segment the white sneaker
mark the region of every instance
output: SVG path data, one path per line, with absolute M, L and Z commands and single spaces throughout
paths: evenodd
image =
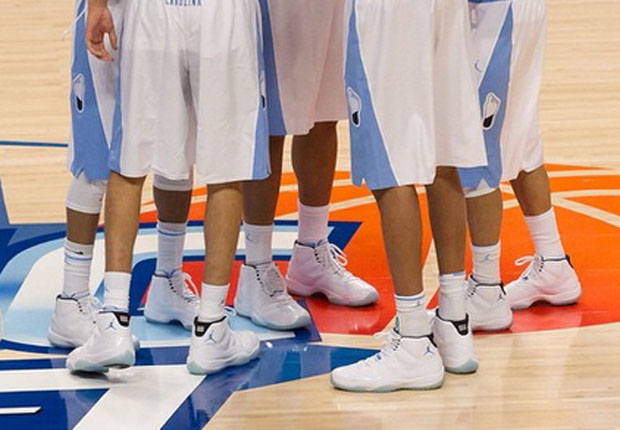
M 581 298 L 582 290 L 579 280 L 568 256 L 564 258 L 550 259 L 537 255 L 533 257 L 520 258 L 516 261 L 516 265 L 523 265 L 529 262 L 529 266 L 518 279 L 507 285 L 506 290 L 508 301 L 513 309 L 526 309 L 536 302 L 542 301 L 558 306 L 574 304 Z
M 330 379 L 333 386 L 339 389 L 350 391 L 369 392 L 388 392 L 402 389 L 423 390 L 437 389 L 443 385 L 445 374 L 440 353 L 429 337 L 414 338 L 408 337 L 403 337 L 393 329 L 388 335 L 388 341 L 377 354 L 353 364 L 335 369 L 331 372 Z
M 437 309 L 434 316 L 431 327 L 432 327 L 433 337 L 441 356 L 446 371 L 451 373 L 460 374 L 468 374 L 476 372 L 478 368 L 478 360 L 474 350 L 474 343 L 468 315 L 465 320 L 456 322 L 445 320 L 441 318 Z
M 228 316 L 221 321 L 209 324 L 201 322 L 196 318 L 192 335 L 187 363 L 187 367 L 190 373 L 200 375 L 215 373 L 230 366 L 237 366 L 245 364 L 257 357 L 260 351 L 260 341 L 254 333 L 247 331 L 232 331 L 228 323 Z
M 118 312 L 101 311 L 96 314 L 96 326 L 87 342 L 70 353 L 66 361 L 66 367 L 72 371 L 105 373 L 111 368 L 124 368 L 132 366 L 135 362 L 135 353 L 130 326 L 130 317 L 128 313 Z
M 375 303 L 378 299 L 378 294 L 375 288 L 346 270 L 345 267 L 348 262 L 342 250 L 335 245 L 324 240 L 314 245 L 306 245 L 296 242 L 287 275 L 288 287 L 289 292 L 302 296 L 310 296 L 316 293 L 322 293 L 334 304 L 349 306 L 365 306 Z
M 176 270 L 170 277 L 156 273 L 152 278 L 151 284 L 144 312 L 144 317 L 150 322 L 165 324 L 176 321 L 182 324 L 186 330 L 191 330 L 193 326 L 193 322 L 198 313 L 200 305 L 200 300 L 196 293 L 197 290 L 189 275 Z
M 286 282 L 274 262 L 256 266 L 242 265 L 237 291 L 234 303 L 236 312 L 241 315 L 250 318 L 256 324 L 277 330 L 291 330 L 307 326 L 311 321 L 310 314 L 288 294 Z
M 513 314 L 506 296 L 506 292 L 502 284 L 485 284 L 479 283 L 470 275 L 468 282 L 466 298 L 466 309 L 470 319 L 471 329 L 474 331 L 500 331 L 508 329 L 512 325 L 513 319 Z
M 95 326 L 96 315 L 100 306 L 98 300 L 88 293 L 82 297 L 78 298 L 66 298 L 59 294 L 56 298 L 56 302 L 54 311 L 48 332 L 48 339 L 53 346 L 64 348 L 75 348 L 84 345 L 91 335 Z

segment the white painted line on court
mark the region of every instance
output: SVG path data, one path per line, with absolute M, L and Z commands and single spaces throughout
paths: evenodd
M 41 406 L 35 406 L 33 407 L 20 407 L 4 408 L 0 408 L 0 415 L 24 415 L 35 414 L 41 410 Z

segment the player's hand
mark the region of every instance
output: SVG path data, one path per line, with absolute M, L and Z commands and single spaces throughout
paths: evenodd
M 89 5 L 86 27 L 86 45 L 89 52 L 97 58 L 104 61 L 111 62 L 115 59 L 106 48 L 104 42 L 106 33 L 108 34 L 112 48 L 118 50 L 118 41 L 114 26 L 113 18 L 107 6 L 107 2 L 91 1 Z

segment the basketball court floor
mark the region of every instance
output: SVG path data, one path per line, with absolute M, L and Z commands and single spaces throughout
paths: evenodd
M 136 249 L 132 306 L 134 332 L 142 341 L 137 367 L 105 377 L 77 378 L 64 369 L 65 350 L 51 349 L 45 337 L 55 295 L 61 288 L 64 199 L 69 176 L 64 164 L 69 131 L 68 78 L 73 1 L 1 0 L 0 7 L 0 181 L 0 308 L 5 318 L 4 336 L 0 346 L 0 429 L 202 429 L 302 429 L 620 429 L 620 0 L 549 0 L 551 22 L 541 116 L 557 214 L 564 241 L 584 285 L 584 296 L 578 305 L 561 308 L 538 306 L 517 313 L 511 332 L 475 336 L 481 367 L 475 376 L 448 376 L 444 387 L 438 391 L 382 394 L 356 394 L 332 390 L 327 377 L 331 368 L 371 355 L 384 341 L 372 335 L 389 328 L 395 313 L 389 274 L 381 240 L 378 212 L 368 191 L 350 185 L 346 125 L 341 123 L 341 149 L 331 209 L 331 240 L 346 251 L 352 271 L 374 284 L 382 295 L 377 305 L 359 309 L 341 308 L 314 297 L 304 301 L 313 316 L 312 329 L 281 333 L 260 329 L 241 317 L 234 317 L 233 326 L 252 328 L 264 339 L 261 358 L 245 366 L 205 378 L 188 375 L 184 365 L 189 335 L 180 328 L 148 325 L 141 316 L 144 294 L 155 261 L 154 207 L 148 186 L 144 194 L 141 229 Z M 506 185 L 502 267 L 505 282 L 521 274 L 515 260 L 534 251 L 511 189 Z M 287 172 L 278 209 L 275 243 L 277 263 L 285 270 L 296 232 L 296 188 L 294 176 Z M 205 198 L 205 188 L 195 189 L 184 269 L 199 281 L 202 249 L 201 220 Z M 433 247 L 425 219 L 425 278 L 429 301 L 433 304 L 437 281 Z M 103 249 L 101 233 L 96 245 L 92 290 L 99 290 L 103 275 Z M 238 260 L 243 259 L 244 243 L 239 241 Z

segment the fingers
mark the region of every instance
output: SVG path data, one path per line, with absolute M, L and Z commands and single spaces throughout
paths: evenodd
M 114 26 L 109 33 L 109 34 L 111 45 L 114 50 L 118 50 L 118 40 L 116 32 Z
M 99 59 L 103 61 L 109 62 L 113 62 L 114 58 L 106 49 L 103 41 L 92 41 L 91 39 L 87 39 L 86 42 L 88 51 L 94 56 Z

